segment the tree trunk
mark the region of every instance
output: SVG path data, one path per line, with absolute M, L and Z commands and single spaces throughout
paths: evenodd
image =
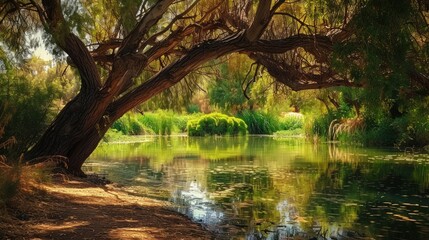
M 65 156 L 68 160 L 66 170 L 74 175 L 83 175 L 81 167 L 86 159 L 96 147 L 112 123 L 98 111 L 94 111 L 94 107 L 100 107 L 100 102 L 93 95 L 88 95 L 78 94 L 75 98 L 66 105 L 46 131 L 39 141 L 25 155 L 25 159 L 34 163 L 40 162 L 50 158 L 50 156 Z

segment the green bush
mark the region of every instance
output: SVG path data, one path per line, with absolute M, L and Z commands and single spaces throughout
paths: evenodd
M 258 111 L 253 111 L 247 110 L 238 114 L 237 117 L 243 120 L 246 124 L 248 128 L 248 132 L 251 134 L 272 134 L 280 129 L 280 124 L 278 119 L 276 116 L 266 113 Z
M 197 113 L 201 112 L 200 107 L 199 105 L 195 104 L 189 104 L 186 108 L 187 113 L 191 114 L 196 113 Z
M 173 131 L 175 119 L 173 112 L 169 111 L 159 110 L 155 112 L 147 112 L 142 115 L 139 116 L 139 121 L 145 126 L 150 129 L 152 129 L 155 134 L 164 135 L 170 135 Z
M 394 146 L 410 146 L 421 147 L 429 144 L 429 120 L 427 116 L 423 115 L 419 116 L 417 120 L 412 114 L 409 114 L 393 119 L 387 117 L 375 122 L 367 119 L 367 126 L 364 132 L 361 133 L 363 143 L 367 145 Z
M 218 113 L 212 113 L 193 119 L 189 120 L 187 126 L 189 136 L 194 136 L 217 135 L 244 135 L 247 131 L 247 127 L 246 123 L 242 120 L 234 117 L 230 117 L 226 115 Z
M 10 80 L 10 82 L 15 82 L 9 86 L 10 92 L 3 92 L 3 90 L 7 88 L 0 89 L 0 103 L 2 103 L 8 110 L 0 109 L 0 115 L 7 114 L 10 116 L 10 120 L 4 129 L 4 133 L 3 137 L 8 138 L 13 137 L 17 139 L 17 144 L 14 148 L 14 152 L 10 152 L 7 148 L 5 151 L 10 159 L 18 159 L 19 155 L 33 145 L 43 133 L 53 118 L 52 103 L 55 97 L 55 90 L 52 88 L 40 88 L 37 86 L 33 86 L 26 78 L 21 78 L 20 81 Z M 4 79 L 0 75 L 0 86 Z
M 159 122 L 159 118 L 156 113 L 146 112 L 142 115 L 139 115 L 138 118 L 139 122 L 140 122 L 145 126 L 150 129 L 156 134 L 158 134 L 160 130 Z
M 174 121 L 173 124 L 175 126 L 175 130 L 177 130 L 177 132 L 182 133 L 186 132 L 187 128 L 187 123 L 190 118 L 190 115 L 178 115 L 180 116 L 176 116 L 173 120 Z
M 427 116 L 421 115 L 416 119 L 410 114 L 406 114 L 404 115 L 393 119 L 388 116 L 381 118 L 377 118 L 365 117 L 363 123 L 363 127 L 355 131 L 348 133 L 343 133 L 338 136 L 339 142 L 357 144 L 368 146 L 386 146 L 391 147 L 395 146 L 399 147 L 410 146 L 421 147 L 427 145 L 429 142 L 429 120 Z
M 123 134 L 130 135 L 137 135 L 145 133 L 145 126 L 141 123 L 139 121 L 135 115 L 136 114 L 128 113 L 116 121 L 115 122 L 112 126 L 112 128 L 123 133 Z
M 310 135 L 316 135 L 323 138 L 327 139 L 329 131 L 329 127 L 332 121 L 336 119 L 337 119 L 334 113 L 328 112 L 328 113 L 321 115 L 315 118 L 312 123 L 311 131 Z
M 303 128 L 304 124 L 304 119 L 302 115 L 298 114 L 289 114 L 281 118 L 280 119 L 280 130 L 290 130 L 299 129 Z
M 194 114 L 180 115 L 174 116 L 173 122 L 174 126 L 174 130 L 179 133 L 183 133 L 187 132 L 187 125 L 188 121 L 202 116 L 205 115 L 202 113 L 192 113 Z

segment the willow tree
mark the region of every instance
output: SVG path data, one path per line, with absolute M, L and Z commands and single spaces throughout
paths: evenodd
M 356 25 L 353 21 L 371 1 L 319 1 L 328 3 L 324 9 L 315 9 L 321 6 L 311 5 L 314 1 L 306 1 L 263 0 L 259 1 L 243 0 L 173 0 L 97 1 L 77 0 L 73 1 L 47 0 L 5 0 L 0 3 L 1 39 L 12 49 L 20 49 L 19 43 L 26 39 L 24 30 L 43 29 L 45 38 L 68 56 L 68 63 L 79 72 L 80 91 L 61 111 L 41 138 L 25 155 L 26 159 L 40 159 L 44 156 L 61 155 L 68 159 L 68 171 L 82 175 L 81 166 L 98 144 L 112 123 L 128 111 L 166 89 L 185 79 L 187 75 L 211 61 L 235 53 L 245 54 L 278 81 L 287 85 L 294 90 L 313 89 L 335 86 L 349 86 L 358 84 L 347 71 L 336 71 L 331 66 L 334 46 L 356 39 Z M 349 58 L 356 63 L 365 58 L 351 51 Z M 414 77 L 427 85 L 427 78 L 416 71 Z M 418 1 L 405 1 L 420 7 Z

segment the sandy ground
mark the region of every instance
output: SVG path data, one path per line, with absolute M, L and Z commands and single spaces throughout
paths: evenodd
M 0 215 L 0 239 L 139 239 L 212 239 L 212 235 L 201 227 L 183 216 L 166 208 L 166 203 L 151 199 L 128 195 L 111 184 L 105 185 L 95 184 L 87 179 L 70 178 L 62 176 L 55 179 L 49 184 L 43 184 L 19 196 L 7 209 L 7 214 Z

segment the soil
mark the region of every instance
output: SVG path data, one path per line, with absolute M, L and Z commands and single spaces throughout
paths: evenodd
M 35 187 L 28 188 L 24 193 L 20 193 L 6 208 L 7 212 L 0 215 L 0 239 L 115 239 L 213 239 L 212 235 L 201 227 L 184 216 L 167 208 L 167 203 L 152 199 L 127 194 L 113 184 L 105 184 L 95 183 L 89 179 L 81 179 L 62 175 L 55 177 L 50 184 L 39 184 Z

